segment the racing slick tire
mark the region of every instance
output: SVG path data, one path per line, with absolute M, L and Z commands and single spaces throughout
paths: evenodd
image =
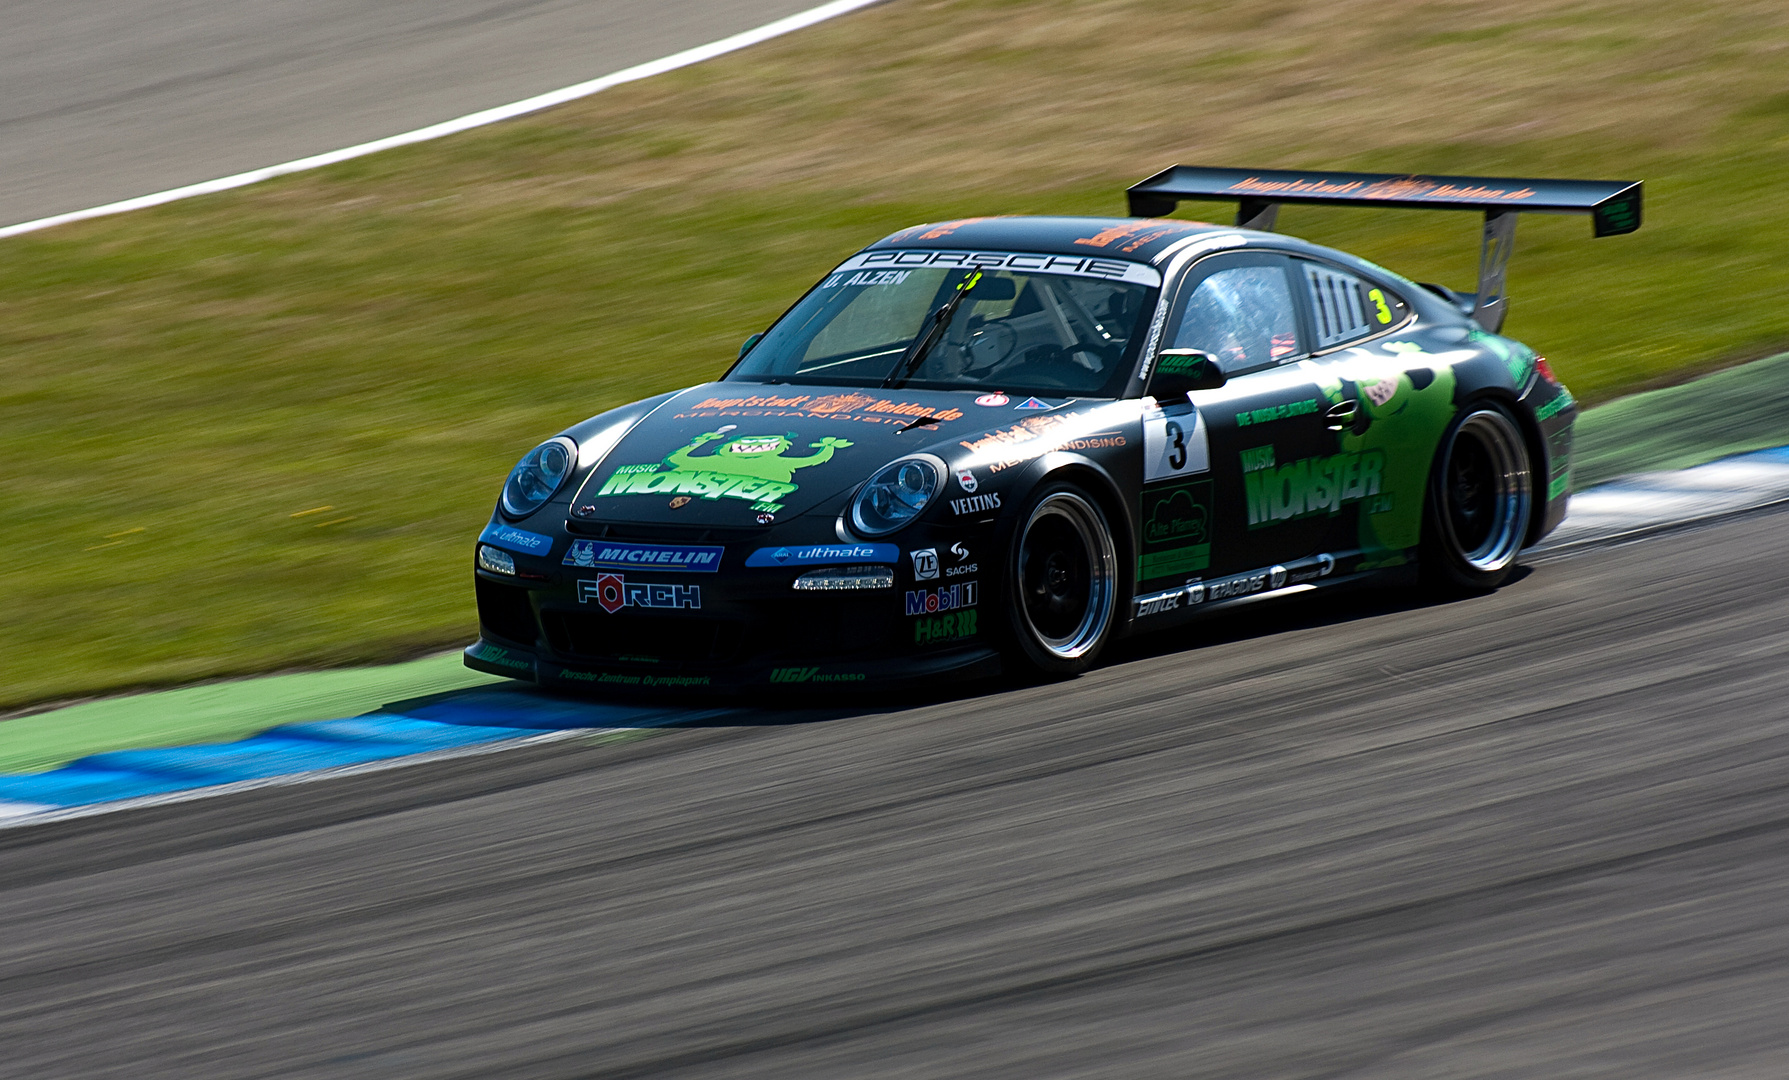
M 1418 562 L 1423 584 L 1431 592 L 1443 595 L 1489 591 L 1503 584 L 1515 569 L 1516 558 L 1526 538 L 1533 508 L 1532 476 L 1527 445 L 1517 424 L 1505 408 L 1492 401 L 1470 403 L 1453 421 L 1441 440 L 1433 463 Z
M 1006 591 L 1009 636 L 1015 651 L 1037 672 L 1049 678 L 1070 678 L 1090 668 L 1112 635 L 1117 620 L 1120 579 L 1118 557 L 1107 519 L 1097 500 L 1072 483 L 1054 483 L 1041 487 L 1017 521 Z

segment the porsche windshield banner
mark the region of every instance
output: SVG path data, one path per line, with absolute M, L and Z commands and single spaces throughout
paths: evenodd
M 1153 287 L 1161 286 L 1161 274 L 1153 267 L 1121 259 L 1054 254 L 933 250 L 893 250 L 865 251 L 841 264 L 822 284 L 831 287 L 837 275 L 858 271 L 895 271 L 934 268 L 977 268 L 1027 274 L 1051 274 L 1088 277 Z

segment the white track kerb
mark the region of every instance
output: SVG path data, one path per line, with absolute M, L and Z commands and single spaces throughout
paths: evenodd
M 382 151 L 434 139 L 563 104 L 620 85 L 685 67 L 786 34 L 874 4 L 881 0 L 837 0 L 722 39 L 571 86 L 382 139 L 225 177 L 0 228 L 0 239 L 68 223 L 156 206 L 200 195 L 224 191 L 284 175 L 314 169 Z

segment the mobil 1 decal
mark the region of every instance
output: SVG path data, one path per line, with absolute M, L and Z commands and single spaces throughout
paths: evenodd
M 1137 580 L 1144 581 L 1182 575 L 1196 575 L 1210 566 L 1213 513 L 1213 484 L 1208 478 L 1195 481 L 1148 486 L 1143 490 L 1139 515 L 1140 547 Z
M 1181 405 L 1165 410 L 1151 406 L 1144 412 L 1145 481 L 1150 482 L 1207 473 L 1211 467 L 1206 426 L 1198 409 L 1189 405 Z

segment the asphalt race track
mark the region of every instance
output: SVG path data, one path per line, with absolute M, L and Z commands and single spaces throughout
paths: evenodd
M 1789 1075 L 1789 709 L 1781 660 L 1789 644 L 1788 515 L 1779 511 L 1542 563 L 1497 595 L 1436 606 L 1358 596 L 1255 605 L 1248 618 L 1154 642 L 1070 685 L 1021 688 L 885 711 L 763 714 L 761 724 L 671 731 L 623 745 L 552 747 L 7 831 L 0 844 L 0 1037 L 7 1076 L 623 1077 L 804 1076 L 1657 1077 Z
M 441 0 L 375 3 L 355 0 L 0 0 L 0 226 L 191 184 L 388 136 L 566 86 L 716 40 L 814 6 L 817 0 Z

